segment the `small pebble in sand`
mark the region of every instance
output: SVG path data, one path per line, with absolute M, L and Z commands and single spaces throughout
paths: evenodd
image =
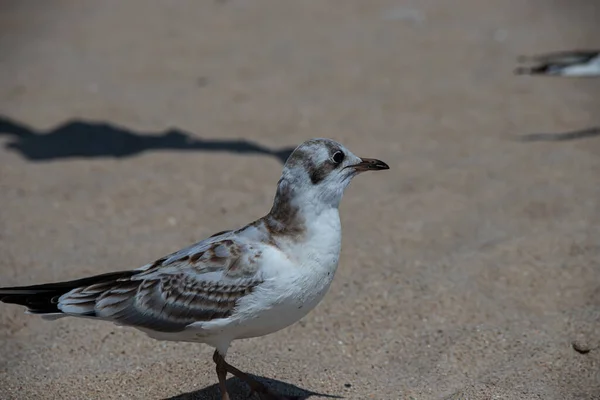
M 582 341 L 577 340 L 572 342 L 572 346 L 574 350 L 581 354 L 586 354 L 590 352 L 592 350 L 590 346 Z

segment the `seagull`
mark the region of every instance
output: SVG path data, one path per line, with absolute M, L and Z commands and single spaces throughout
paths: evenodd
M 220 232 L 204 240 L 135 269 L 108 273 L 71 281 L 19 287 L 0 288 L 0 301 L 26 306 L 26 313 L 40 315 L 51 320 L 67 316 L 102 320 L 139 329 L 156 340 L 204 343 L 215 348 L 213 356 L 222 400 L 230 400 L 226 385 L 227 372 L 232 374 L 247 384 L 260 399 L 292 399 L 276 393 L 260 382 L 226 362 L 225 357 L 233 340 L 263 336 L 280 330 L 300 320 L 322 300 L 330 286 L 338 266 L 341 247 L 341 224 L 338 208 L 345 189 L 355 176 L 365 171 L 387 170 L 390 166 L 377 159 L 359 158 L 339 143 L 329 139 L 318 138 L 306 141 L 297 147 L 287 159 L 278 183 L 272 207 L 267 215 L 239 229 Z
M 518 62 L 535 62 L 540 64 L 532 67 L 518 67 L 514 72 L 519 75 L 546 75 L 570 77 L 596 77 L 600 76 L 600 50 L 577 50 L 573 51 L 568 51 L 556 52 L 533 56 L 522 56 L 518 58 Z

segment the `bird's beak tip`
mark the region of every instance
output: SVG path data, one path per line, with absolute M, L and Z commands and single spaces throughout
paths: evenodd
M 361 158 L 361 162 L 353 166 L 356 170 L 361 172 L 364 171 L 368 171 L 387 170 L 389 169 L 389 165 L 382 161 L 377 159 L 365 158 Z

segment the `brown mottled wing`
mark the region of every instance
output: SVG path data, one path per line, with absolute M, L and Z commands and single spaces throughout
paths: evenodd
M 251 245 L 238 243 L 230 239 L 224 239 L 219 241 L 208 243 L 201 243 L 173 254 L 167 258 L 159 260 L 148 268 L 136 275 L 107 284 L 106 283 L 77 289 L 61 297 L 59 301 L 59 307 L 64 310 L 92 302 L 96 317 L 111 320 L 119 324 L 141 327 L 161 332 L 177 332 L 194 322 L 225 318 L 231 315 L 240 299 L 253 291 L 256 286 L 262 282 L 258 267 L 262 252 Z

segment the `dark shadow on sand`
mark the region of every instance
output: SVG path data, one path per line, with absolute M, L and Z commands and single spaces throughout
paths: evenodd
M 46 132 L 38 132 L 23 124 L 0 115 L 0 136 L 10 136 L 10 141 L 4 145 L 8 150 L 16 152 L 31 161 L 40 162 L 63 159 L 92 158 L 121 158 L 130 157 L 148 151 L 161 151 L 165 150 L 178 151 L 223 152 L 241 154 L 273 156 L 283 164 L 294 149 L 290 147 L 274 150 L 259 144 L 242 139 L 237 140 L 219 139 L 204 139 L 196 137 L 190 133 L 177 129 L 171 129 L 158 134 L 153 134 L 132 131 L 126 128 L 107 123 L 89 121 L 71 120 Z
M 249 375 L 266 385 L 271 389 L 282 395 L 289 396 L 298 400 L 304 400 L 312 397 L 317 398 L 333 398 L 342 399 L 343 397 L 335 395 L 324 394 L 310 391 L 301 388 L 281 381 L 276 380 L 253 375 Z M 200 390 L 182 394 L 172 397 L 163 400 L 221 400 L 221 396 L 218 384 L 215 384 Z M 237 378 L 231 378 L 227 380 L 228 390 L 231 400 L 246 399 L 258 399 L 258 396 L 248 397 L 250 393 L 248 386 Z
M 598 127 L 592 127 L 587 129 L 558 133 L 535 133 L 519 136 L 518 140 L 523 142 L 544 141 L 565 141 L 581 139 L 595 137 L 600 135 L 600 126 Z

